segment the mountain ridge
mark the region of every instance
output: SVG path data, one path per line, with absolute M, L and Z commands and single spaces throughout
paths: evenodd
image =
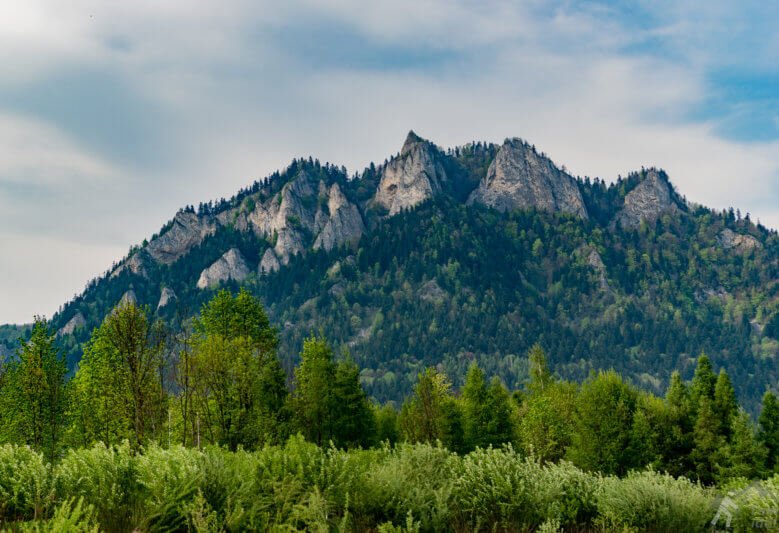
M 468 358 L 504 358 L 541 338 L 561 352 L 551 356 L 563 376 L 586 377 L 586 368 L 629 365 L 636 380 L 653 388 L 667 378 L 664 368 L 647 371 L 655 361 L 633 362 L 631 351 L 659 360 L 669 356 L 681 366 L 696 355 L 687 347 L 670 356 L 667 347 L 653 348 L 647 333 L 606 340 L 612 334 L 639 318 L 673 326 L 674 313 L 686 317 L 702 330 L 714 323 L 727 326 L 714 342 L 693 337 L 724 361 L 737 348 L 759 368 L 766 356 L 773 376 L 777 345 L 761 332 L 776 313 L 777 234 L 728 212 L 720 213 L 686 203 L 661 169 L 643 169 L 608 185 L 600 179 L 574 178 L 524 140 L 506 139 L 503 144 L 477 143 L 445 150 L 411 132 L 398 153 L 381 165 L 371 165 L 360 175 L 348 176 L 344 168 L 304 158 L 237 193 L 232 199 L 183 208 L 146 244 L 137 247 L 64 307 L 52 320 L 61 335 L 72 367 L 89 332 L 129 291 L 162 318 L 178 322 L 193 314 L 215 288 L 248 286 L 265 299 L 270 314 L 282 328 L 284 347 L 294 354 L 304 334 L 325 323 L 328 335 L 353 350 L 364 369 L 364 381 L 378 398 L 399 397 L 420 363 L 460 368 Z M 484 325 L 464 324 L 459 332 L 442 333 L 460 320 L 444 307 L 477 317 L 471 301 L 483 302 Z M 506 383 L 516 383 L 524 370 L 494 363 Z M 743 316 L 758 325 L 742 331 L 729 306 L 744 306 Z M 419 353 L 410 338 L 420 335 L 438 341 Z M 737 272 L 749 262 L 758 265 L 758 283 Z M 639 309 L 652 292 L 664 294 L 661 302 Z M 437 317 L 422 332 L 422 309 Z M 370 359 L 392 359 L 378 340 L 398 350 L 396 361 Z M 694 279 L 688 272 L 696 267 L 705 270 L 704 279 Z M 613 353 L 602 361 L 594 352 L 602 347 Z M 396 315 L 395 333 L 382 322 Z M 537 316 L 526 315 L 522 305 L 532 305 Z M 745 303 L 757 293 L 762 296 L 757 305 Z M 573 361 L 574 353 L 583 353 L 584 364 Z M 735 280 L 720 279 L 725 268 Z M 715 256 L 727 266 L 720 268 L 710 257 Z M 548 328 L 560 330 L 557 340 Z M 596 329 L 581 327 L 582 319 Z

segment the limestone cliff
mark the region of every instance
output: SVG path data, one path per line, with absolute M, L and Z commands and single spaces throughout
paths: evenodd
M 534 208 L 543 211 L 568 213 L 585 219 L 589 217 L 577 183 L 572 177 L 559 169 L 547 158 L 538 153 L 530 146 L 519 139 L 514 138 L 505 141 L 488 170 L 486 176 L 468 199 L 469 204 L 479 203 L 503 211 Z
M 409 133 L 398 157 L 390 161 L 382 171 L 381 177 L 374 200 L 375 204 L 384 207 L 390 216 L 397 214 L 403 209 L 411 208 L 441 192 L 443 184 L 447 179 L 445 170 L 441 162 L 439 150 L 431 143 L 421 138 L 412 131 Z
M 203 217 L 191 212 L 180 211 L 174 218 L 170 228 L 148 244 L 146 251 L 157 261 L 164 264 L 171 264 L 187 253 L 195 246 L 201 243 L 206 236 L 213 234 L 216 229 L 216 224 L 208 217 Z
M 209 288 L 229 280 L 241 281 L 245 279 L 251 272 L 244 257 L 238 249 L 232 248 L 210 266 L 201 272 L 197 285 L 198 288 L 203 289 Z
M 611 225 L 612 229 L 617 221 L 623 228 L 634 228 L 639 226 L 642 221 L 653 223 L 666 214 L 674 214 L 681 211 L 673 198 L 671 187 L 667 179 L 657 169 L 649 169 L 645 174 L 640 183 L 626 195 L 623 206 L 617 214 Z
M 762 245 L 758 239 L 751 235 L 745 234 L 739 234 L 727 228 L 722 230 L 718 236 L 718 241 L 721 247 L 728 250 L 734 250 L 741 253 L 745 253 L 755 249 L 762 248 Z
M 86 321 L 82 313 L 79 310 L 63 327 L 58 330 L 57 334 L 58 336 L 69 335 L 73 334 L 76 330 L 85 326 L 86 325 Z

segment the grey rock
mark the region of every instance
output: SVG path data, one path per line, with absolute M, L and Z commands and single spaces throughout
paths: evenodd
M 57 335 L 61 336 L 74 334 L 75 330 L 82 328 L 86 325 L 86 321 L 82 313 L 79 310 L 63 327 L 58 330 Z
M 200 217 L 196 214 L 182 211 L 175 216 L 171 227 L 161 235 L 147 245 L 146 250 L 155 260 L 164 264 L 172 264 L 195 246 L 199 244 L 208 236 L 214 233 L 217 227 L 214 221 L 207 217 Z
M 652 224 L 665 214 L 675 214 L 680 211 L 671 194 L 671 187 L 667 180 L 663 178 L 657 170 L 651 169 L 646 172 L 644 179 L 631 191 L 626 195 L 623 206 L 611 224 L 612 229 L 617 221 L 624 228 L 636 228 L 644 221 Z
M 136 294 L 133 289 L 128 289 L 123 295 L 117 305 L 119 307 L 132 304 L 133 305 L 137 305 L 138 302 Z
M 177 297 L 175 293 L 172 289 L 166 287 L 162 289 L 161 294 L 157 308 L 158 310 L 163 309 L 169 305 L 176 301 Z
M 272 248 L 268 248 L 263 255 L 259 267 L 259 273 L 271 273 L 279 270 L 280 266 L 279 261 L 274 252 Z
M 349 202 L 337 183 L 331 186 L 328 197 L 328 209 L 329 215 L 322 229 L 313 244 L 314 249 L 322 248 L 329 251 L 338 246 L 359 241 L 365 231 L 365 226 L 357 206 Z
M 558 168 L 547 158 L 538 153 L 530 146 L 518 138 L 506 140 L 499 150 L 485 177 L 471 194 L 467 204 L 482 204 L 503 211 L 534 208 L 542 211 L 569 213 L 584 219 L 588 217 L 582 196 L 577 183 L 573 178 Z
M 121 273 L 129 270 L 129 271 L 134 274 L 148 279 L 147 262 L 151 259 L 147 251 L 142 249 L 138 251 L 126 259 L 116 267 L 110 276 L 111 279 L 118 277 Z
M 421 300 L 437 304 L 441 304 L 447 297 L 447 293 L 440 287 L 435 279 L 425 282 L 417 291 L 417 295 Z
M 205 289 L 219 284 L 228 280 L 243 281 L 251 272 L 244 257 L 238 249 L 232 248 L 210 266 L 202 271 L 197 284 L 198 289 Z
M 609 286 L 607 276 L 607 270 L 602 258 L 596 249 L 588 245 L 579 248 L 576 253 L 594 270 L 598 278 L 599 285 L 601 290 L 608 290 Z
M 718 242 L 723 249 L 730 250 L 734 250 L 738 252 L 745 253 L 753 250 L 762 248 L 762 243 L 752 235 L 744 234 L 739 234 L 727 228 L 722 230 L 718 236 Z
M 403 209 L 407 209 L 415 206 L 440 192 L 443 184 L 448 178 L 438 156 L 438 149 L 431 143 L 421 138 L 412 131 L 408 135 L 399 157 L 390 161 L 382 171 L 379 185 L 374 200 L 376 204 L 385 208 L 390 216 L 397 214 Z

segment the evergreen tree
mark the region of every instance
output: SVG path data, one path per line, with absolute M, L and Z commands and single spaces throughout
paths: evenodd
M 335 414 L 334 410 L 344 406 L 336 406 L 333 396 L 333 384 L 335 380 L 336 369 L 333 360 L 333 351 L 326 339 L 313 336 L 304 341 L 300 364 L 295 370 L 295 379 L 293 395 L 293 406 L 297 427 L 309 441 L 321 445 L 326 444 L 333 436 Z
M 735 392 L 729 377 L 725 370 L 721 369 L 716 382 L 714 393 L 714 401 L 713 405 L 715 416 L 720 420 L 720 433 L 728 439 L 731 432 L 733 421 L 738 411 L 738 404 L 736 398 Z
M 689 389 L 682 380 L 679 372 L 674 370 L 665 399 L 665 409 L 661 416 L 660 424 L 656 434 L 658 441 L 658 451 L 660 455 L 660 465 L 662 469 L 676 476 L 689 476 L 693 474 L 694 468 L 690 460 L 690 454 L 694 445 L 694 423 Z
M 758 440 L 764 447 L 766 451 L 765 467 L 768 472 L 775 472 L 779 463 L 779 402 L 775 394 L 768 390 L 763 396 L 761 412 L 759 416 Z
M 368 399 L 360 383 L 358 366 L 350 359 L 346 359 L 339 362 L 336 367 L 332 396 L 334 404 L 334 414 L 333 440 L 337 445 L 349 447 L 361 445 L 366 446 L 375 442 L 376 433 L 376 421 Z
M 724 462 L 726 452 L 725 448 L 726 442 L 724 438 L 720 433 L 720 422 L 715 415 L 712 401 L 709 396 L 701 393 L 699 403 L 694 431 L 694 447 L 691 453 L 691 459 L 693 463 L 697 479 L 703 483 L 710 484 L 714 482 L 719 471 Z
M 721 469 L 719 477 L 722 481 L 733 478 L 754 479 L 761 475 L 765 466 L 766 450 L 756 437 L 752 422 L 748 414 L 740 409 L 732 418 L 732 427 L 730 428 L 731 442 L 726 448 L 725 454 L 727 459 L 727 466 Z
M 405 402 L 401 410 L 398 422 L 402 437 L 409 442 L 433 442 L 440 441 L 454 451 L 462 451 L 464 447 L 464 427 L 462 410 L 450 393 L 451 385 L 445 374 L 437 372 L 434 368 L 428 368 L 423 372 L 419 373 L 413 396 Z
M 695 411 L 700 404 L 701 398 L 704 396 L 713 401 L 717 378 L 716 374 L 713 372 L 711 363 L 709 359 L 705 354 L 701 354 L 698 359 L 696 368 L 692 382 L 690 391 L 692 406 Z
M 55 345 L 55 335 L 50 331 L 47 320 L 36 316 L 29 341 L 21 343 L 17 359 L 10 364 L 6 377 L 7 427 L 12 432 L 14 442 L 23 442 L 44 453 L 51 461 L 56 455 L 62 442 L 66 408 L 66 387 L 65 383 L 66 365 Z

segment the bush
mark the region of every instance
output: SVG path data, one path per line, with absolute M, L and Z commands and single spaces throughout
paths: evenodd
M 667 474 L 661 474 L 650 471 L 631 472 L 626 478 L 607 477 L 602 481 L 602 489 L 598 496 L 598 522 L 608 530 L 653 531 L 701 531 L 705 529 L 714 515 L 715 497 L 714 492 L 684 478 L 675 478 Z
M 42 516 L 47 507 L 52 503 L 53 496 L 49 468 L 44 462 L 42 455 L 25 446 L 7 444 L 0 447 L 0 521 L 10 521 L 36 519 Z

